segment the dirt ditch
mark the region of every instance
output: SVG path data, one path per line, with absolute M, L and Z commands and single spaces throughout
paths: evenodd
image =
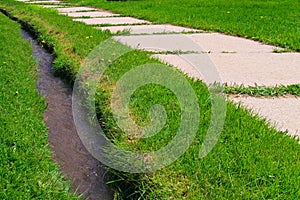
M 52 55 L 47 52 L 46 50 L 39 46 L 30 34 L 23 30 L 22 31 L 23 38 L 31 43 L 33 50 L 33 56 L 37 59 L 38 69 L 38 78 L 37 87 L 40 93 L 46 100 L 47 104 L 47 108 L 44 114 L 44 120 L 48 128 L 49 135 L 48 136 L 50 146 L 53 152 L 54 160 L 60 165 L 61 171 L 66 177 L 72 181 L 72 190 L 79 194 L 82 194 L 84 199 L 99 199 L 104 200 L 109 199 L 113 199 L 113 192 L 109 189 L 104 180 L 106 175 L 103 167 L 97 160 L 92 157 L 82 144 L 75 127 L 72 114 L 72 89 L 69 85 L 65 83 L 59 78 L 54 76 L 54 72 L 52 68 Z

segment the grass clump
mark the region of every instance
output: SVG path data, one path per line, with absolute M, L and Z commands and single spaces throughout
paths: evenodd
M 53 162 L 47 142 L 47 130 L 43 121 L 43 113 L 46 106 L 44 101 L 39 95 L 36 88 L 36 63 L 32 55 L 32 51 L 29 43 L 22 39 L 20 29 L 20 25 L 10 20 L 0 12 L 0 91 L 0 155 L 0 199 L 78 199 L 69 192 L 70 185 L 62 176 L 58 171 L 58 166 Z
M 149 20 L 155 23 L 167 23 L 206 30 L 226 33 L 231 35 L 235 35 L 261 41 L 265 43 L 281 46 L 288 49 L 300 52 L 300 41 L 299 22 L 300 16 L 299 12 L 300 6 L 300 1 L 288 0 L 283 1 L 277 0 L 270 0 L 266 1 L 258 0 L 216 0 L 212 1 L 204 0 L 150 0 L 128 1 L 124 2 L 100 0 L 65 0 L 68 2 L 75 2 L 81 5 L 85 5 L 97 7 L 114 11 L 122 14 Z
M 250 86 L 246 87 L 242 85 L 238 86 L 232 85 L 234 86 L 229 86 L 225 85 L 225 92 L 228 94 L 240 95 L 259 96 L 273 96 L 271 97 L 278 96 L 285 96 L 289 95 L 300 96 L 300 84 L 291 84 L 293 85 L 283 86 L 285 85 L 280 85 L 272 87 L 262 86 Z
M 297 199 L 300 194 L 300 172 L 299 168 L 300 160 L 300 147 L 297 140 L 292 139 L 283 132 L 278 132 L 270 127 L 266 121 L 250 113 L 246 110 L 229 102 L 226 103 L 227 110 L 225 124 L 221 135 L 214 149 L 203 159 L 198 159 L 199 149 L 210 125 L 212 99 L 205 84 L 187 78 L 197 96 L 200 109 L 200 120 L 196 137 L 188 151 L 175 162 L 167 167 L 152 173 L 133 174 L 120 172 L 112 169 L 108 169 L 111 174 L 109 184 L 118 190 L 116 198 L 121 199 L 267 199 Z M 127 72 L 141 65 L 149 63 L 159 63 L 159 61 L 149 57 L 147 52 L 133 50 L 115 60 L 104 60 L 111 63 L 105 73 L 96 93 L 96 105 L 98 118 L 107 136 L 118 147 L 136 152 L 153 151 L 169 143 L 174 137 L 180 122 L 180 104 L 174 94 L 167 88 L 153 84 L 147 84 L 135 91 L 131 97 L 129 106 L 132 118 L 140 125 L 146 125 L 149 121 L 148 115 L 150 107 L 154 104 L 162 104 L 167 112 L 167 122 L 156 135 L 147 139 L 130 138 L 117 125 L 112 114 L 110 103 L 113 88 L 118 80 Z M 68 67 L 66 74 L 71 78 L 79 69 L 73 63 L 80 63 L 95 46 L 110 36 L 108 32 L 101 32 L 81 23 L 76 23 L 64 16 L 58 16 L 55 11 L 46 10 L 10 1 L 0 4 L 20 19 L 26 20 L 38 30 L 39 36 L 45 38 L 46 44 L 49 37 L 55 44 L 53 50 L 59 63 L 71 63 L 66 65 L 61 64 L 61 71 Z M 144 5 L 150 9 L 149 5 L 150 1 Z M 106 4 L 107 5 L 118 5 L 116 3 Z M 123 4 L 129 3 L 138 4 L 132 1 Z

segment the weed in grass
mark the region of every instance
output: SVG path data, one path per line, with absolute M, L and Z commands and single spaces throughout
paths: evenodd
M 98 11 L 100 10 L 96 8 L 93 10 L 79 10 L 75 12 L 91 12 Z M 74 6 L 74 5 L 73 4 L 73 6 Z
M 198 33 L 202 33 L 205 31 L 196 31 L 180 32 L 176 32 L 170 31 L 172 32 L 164 31 L 163 32 L 147 33 L 140 33 L 136 34 L 128 33 L 124 32 L 126 33 L 122 35 L 132 35 L 130 36 L 139 35 L 165 35 L 170 34 L 168 35 L 175 34 L 183 34 Z M 116 35 L 118 35 L 117 32 Z
M 227 94 L 240 95 L 259 96 L 285 96 L 289 95 L 300 96 L 300 84 L 292 84 L 294 85 L 290 85 L 286 86 L 282 85 L 272 87 L 262 86 L 257 86 L 259 85 L 245 87 L 244 85 L 236 85 L 230 86 L 226 85 L 224 86 L 226 95 Z
M 171 34 L 189 34 L 204 33 L 209 33 L 206 31 L 200 30 L 196 30 L 194 31 L 184 31 L 180 32 L 170 31 L 166 31 L 158 33 L 154 33 L 151 35 L 160 35 L 164 34 L 162 35 Z
M 75 18 L 82 19 L 88 19 L 93 17 L 89 16 L 79 16 L 81 17 L 77 17 Z
M 280 49 L 276 48 L 272 51 L 275 53 L 283 53 L 292 52 L 292 50 L 290 49 Z
M 117 31 L 114 35 L 118 36 L 122 36 L 123 34 L 123 36 L 127 35 L 131 35 L 131 31 L 132 31 L 129 27 L 128 29 L 120 30 L 122 31 Z
M 195 51 L 187 51 L 179 50 L 175 50 L 173 51 L 147 51 L 147 53 L 151 55 L 152 54 L 159 54 L 172 55 L 176 55 L 191 54 L 209 54 L 213 52 L 209 51 L 201 51 L 203 52 Z
M 221 51 L 221 53 L 226 54 L 234 54 L 238 52 L 233 51 Z
M 123 24 L 93 24 L 88 26 L 100 27 L 104 27 L 117 26 L 126 26 L 130 25 L 125 23 Z M 133 25 L 147 25 L 150 23 L 136 23 Z

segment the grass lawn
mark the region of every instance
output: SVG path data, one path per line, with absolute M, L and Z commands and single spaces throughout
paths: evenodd
M 36 88 L 36 62 L 32 55 L 32 50 L 30 44 L 26 41 L 22 39 L 20 25 L 12 21 L 1 13 L 0 14 L 0 112 L 0 199 L 78 199 L 69 192 L 70 183 L 63 179 L 62 175 L 58 171 L 58 166 L 53 162 L 47 140 L 47 130 L 43 121 L 43 113 L 46 106 L 44 101 L 39 95 Z
M 93 0 L 64 0 L 68 2 L 75 2 L 81 5 L 87 5 L 107 9 L 127 15 L 150 20 L 156 23 L 168 23 L 211 31 L 215 31 L 249 38 L 261 41 L 270 44 L 278 45 L 296 51 L 300 51 L 300 2 L 296 0 L 228 0 L 148 0 L 129 0 L 125 2 L 119 1 Z
M 282 132 L 277 132 L 269 127 L 265 121 L 253 116 L 247 111 L 228 102 L 227 107 L 227 114 L 224 128 L 215 148 L 203 159 L 198 158 L 199 149 L 210 123 L 211 111 L 211 102 L 207 87 L 201 82 L 188 79 L 198 97 L 200 110 L 200 123 L 196 138 L 186 153 L 171 165 L 154 173 L 140 174 L 130 174 L 108 169 L 111 173 L 110 184 L 119 191 L 119 199 L 247 199 L 297 199 L 300 195 L 300 146 L 297 141 L 287 136 Z M 152 84 L 145 85 L 134 92 L 131 98 L 130 105 L 132 115 L 138 124 L 147 124 L 149 108 L 154 104 L 161 104 L 165 107 L 168 117 L 165 125 L 161 131 L 153 137 L 146 139 L 131 139 L 118 128 L 114 120 L 110 106 L 110 100 L 112 92 L 112 85 L 128 71 L 140 65 L 150 63 L 159 63 L 158 59 L 150 59 L 146 52 L 134 50 L 113 61 L 105 73 L 106 78 L 101 80 L 96 95 L 96 103 L 98 118 L 103 126 L 106 134 L 114 143 L 120 147 L 134 151 L 155 150 L 165 145 L 173 138 L 180 123 L 180 107 L 175 95 L 167 88 Z M 54 11 L 27 5 L 10 0 L 0 2 L 0 7 L 4 8 L 20 19 L 29 21 L 38 31 L 40 41 L 53 50 L 56 57 L 55 66 L 59 74 L 72 82 L 78 70 L 79 64 L 90 51 L 111 35 L 107 32 L 101 32 L 81 23 L 76 23 L 65 16 L 60 16 Z M 129 3 L 140 4 L 139 0 L 124 3 L 124 10 Z M 118 3 L 105 3 L 101 1 L 102 5 L 118 5 Z

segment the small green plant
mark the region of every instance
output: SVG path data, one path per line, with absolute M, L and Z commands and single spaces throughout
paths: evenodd
M 290 49 L 282 49 L 276 48 L 272 51 L 275 53 L 283 53 L 292 52 L 292 50 Z
M 262 86 L 257 86 L 259 85 L 245 87 L 244 85 L 235 85 L 231 86 L 225 85 L 224 87 L 227 94 L 241 95 L 258 96 L 285 96 L 289 95 L 300 96 L 300 84 L 292 84 L 294 85 L 283 86 L 285 85 L 280 85 L 272 87 Z
M 89 16 L 83 16 L 79 17 L 76 18 L 79 18 L 88 19 L 92 17 Z
M 121 35 L 119 36 L 124 35 L 130 35 L 131 31 L 131 29 L 129 28 L 127 29 L 126 29 L 119 31 L 118 31 L 114 34 L 118 36 Z
M 210 51 L 201 51 L 203 52 L 195 51 L 187 51 L 179 50 L 176 50 L 172 51 L 147 51 L 148 54 L 158 54 L 173 55 L 191 54 L 209 54 L 212 52 Z
M 234 54 L 238 52 L 233 51 L 221 51 L 221 53 L 226 54 Z
M 127 23 L 123 24 L 93 24 L 88 26 L 99 27 L 103 27 L 118 26 L 127 26 L 130 24 L 125 24 Z M 135 23 L 137 24 L 133 24 L 136 25 L 146 25 L 150 23 Z

